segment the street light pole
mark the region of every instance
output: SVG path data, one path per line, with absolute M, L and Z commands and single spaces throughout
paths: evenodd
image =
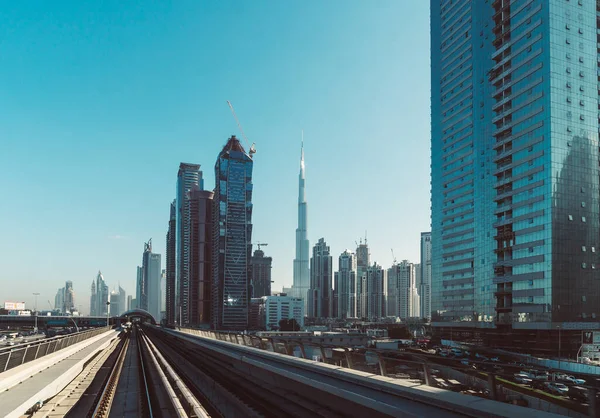
M 38 321 L 37 302 L 37 296 L 41 294 L 39 293 L 35 292 L 33 293 L 35 300 L 34 306 L 35 314 L 35 325 L 34 330 L 37 335 L 38 329 Z

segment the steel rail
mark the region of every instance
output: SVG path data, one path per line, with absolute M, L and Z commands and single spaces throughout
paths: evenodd
M 129 339 L 127 339 L 124 344 L 106 383 L 99 400 L 94 410 L 91 415 L 94 418 L 108 417 L 116 390 L 129 344 Z
M 163 367 L 181 393 L 184 400 L 190 407 L 193 411 L 196 417 L 201 418 L 209 418 L 210 416 L 201 404 L 192 393 L 182 380 L 168 363 L 156 347 L 148 337 L 144 336 L 146 342 L 155 355 L 159 362 Z

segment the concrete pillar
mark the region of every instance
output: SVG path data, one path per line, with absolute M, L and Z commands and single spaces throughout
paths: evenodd
M 494 400 L 498 400 L 497 393 L 496 375 L 492 373 L 488 374 L 488 382 L 490 394 L 490 399 Z
M 597 416 L 597 398 L 596 400 L 597 392 L 597 388 L 593 387 L 589 387 L 591 388 L 588 388 L 588 413 L 589 417 L 596 418 Z
M 347 365 L 348 368 L 353 369 L 353 364 L 352 353 L 347 349 L 345 349 L 345 354 Z
M 429 386 L 433 386 L 432 384 L 431 373 L 429 365 L 427 362 L 424 362 L 423 365 L 423 369 L 424 375 L 425 385 Z
M 380 373 L 382 376 L 386 376 L 387 375 L 387 371 L 386 367 L 385 360 L 382 355 L 378 355 L 378 360 L 380 368 Z

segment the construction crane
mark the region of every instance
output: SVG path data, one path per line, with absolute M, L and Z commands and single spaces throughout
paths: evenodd
M 249 142 L 245 134 L 237 116 L 233 107 L 230 101 L 228 100 L 227 99 L 227 103 L 232 113 L 240 131 L 245 141 L 247 146 L 249 145 Z M 251 156 L 256 153 L 256 148 L 255 143 L 251 143 L 253 144 L 249 147 L 249 155 Z
M 393 263 L 394 265 L 397 264 L 397 260 L 394 254 L 393 247 L 391 250 L 393 259 Z
M 259 251 L 261 250 L 261 246 L 268 246 L 268 243 L 265 243 L 257 242 L 253 244 L 256 245 L 257 245 Z

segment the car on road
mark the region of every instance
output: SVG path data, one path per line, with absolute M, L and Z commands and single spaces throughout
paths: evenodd
M 514 380 L 518 383 L 529 385 L 533 382 L 533 380 L 523 373 L 518 373 L 514 374 Z
M 493 357 L 489 360 L 493 362 L 498 362 L 500 361 L 499 357 Z
M 583 379 L 580 379 L 575 377 L 571 375 L 563 375 L 559 378 L 558 379 L 564 382 L 576 385 L 583 385 L 587 382 Z
M 562 396 L 566 396 L 568 394 L 569 390 L 568 386 L 562 383 L 556 382 L 548 382 L 546 385 L 547 390 L 551 393 Z
M 544 371 L 540 371 L 533 369 L 527 369 L 529 370 L 520 371 L 520 373 L 527 375 L 530 379 L 534 380 L 543 381 L 548 381 L 549 379 L 549 375 L 548 373 Z
M 463 359 L 460 361 L 462 365 L 468 366 L 469 364 L 469 360 L 465 359 Z

